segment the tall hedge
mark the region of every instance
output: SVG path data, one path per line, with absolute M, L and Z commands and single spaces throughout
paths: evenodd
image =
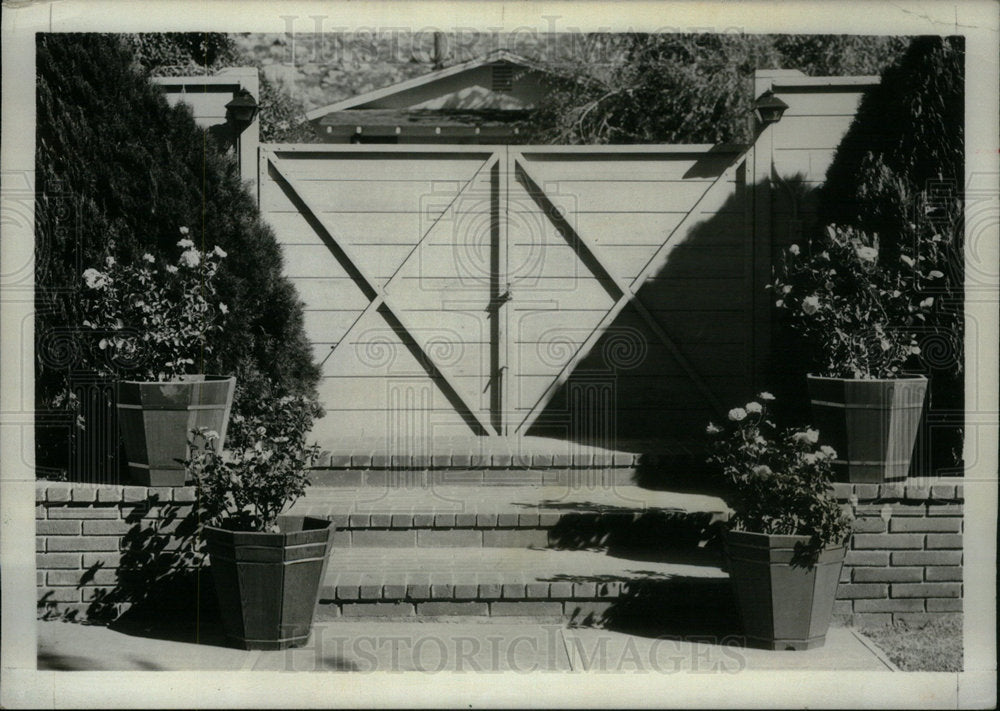
M 947 187 L 953 200 L 960 199 L 964 180 L 964 65 L 963 38 L 920 37 L 914 40 L 903 57 L 883 73 L 880 84 L 868 91 L 861 101 L 854 121 L 840 144 L 820 194 L 819 213 L 824 221 L 850 224 L 876 232 L 893 241 L 911 234 L 914 215 L 899 203 L 898 187 L 891 182 L 901 179 L 913 197 L 932 188 L 941 197 Z
M 101 262 L 109 241 L 114 239 L 119 259 L 134 259 L 148 251 L 176 258 L 179 226 L 187 226 L 198 245 L 223 247 L 229 254 L 219 275 L 219 294 L 231 309 L 228 322 L 203 370 L 207 372 L 235 373 L 269 383 L 272 394 L 314 394 L 318 376 L 304 332 L 302 306 L 292 284 L 281 275 L 282 256 L 272 231 L 261 219 L 254 199 L 242 185 L 234 157 L 218 150 L 206 132 L 196 125 L 187 106 L 170 107 L 160 89 L 151 83 L 126 45 L 117 36 L 94 34 L 39 34 L 37 39 L 36 234 L 36 401 L 44 412 L 74 366 L 74 333 L 81 327 L 78 306 L 82 269 Z M 48 451 L 43 443 L 38 455 L 58 467 L 59 452 Z
M 903 56 L 882 74 L 881 83 L 864 94 L 854 121 L 839 146 L 819 195 L 818 212 L 821 224 L 837 223 L 857 227 L 880 236 L 880 261 L 896 264 L 903 244 L 916 254 L 922 254 L 921 244 L 929 240 L 943 241 L 946 260 L 939 266 L 946 275 L 940 292 L 935 295 L 935 314 L 921 335 L 922 356 L 913 365 L 931 376 L 930 415 L 935 421 L 929 445 L 935 467 L 954 467 L 960 462 L 964 391 L 963 233 L 964 143 L 964 41 L 962 37 L 925 37 L 915 38 Z

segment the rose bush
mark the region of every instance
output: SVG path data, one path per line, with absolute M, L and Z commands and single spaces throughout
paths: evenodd
M 313 464 L 319 453 L 319 444 L 307 445 L 306 438 L 315 418 L 323 416 L 323 409 L 313 398 L 302 396 L 287 396 L 278 398 L 253 398 L 257 406 L 251 415 L 235 414 L 230 421 L 224 451 L 215 451 L 218 433 L 202 428 L 192 431 L 192 454 L 185 464 L 194 475 L 199 495 L 199 504 L 206 523 L 233 530 L 256 531 L 275 531 L 278 515 L 304 493 L 308 483 L 307 468 Z M 245 384 L 238 384 L 237 399 L 246 399 Z
M 813 348 L 817 376 L 868 379 L 898 377 L 913 356 L 919 355 L 918 337 L 940 320 L 931 317 L 939 306 L 934 298 L 942 281 L 943 244 L 941 238 L 921 243 L 919 253 L 900 252 L 896 261 L 886 262 L 879 248 L 879 238 L 851 227 L 829 226 L 824 240 L 813 245 L 807 254 L 796 244 L 786 250 L 768 287 L 776 295 L 775 305 L 787 313 L 793 328 L 799 332 Z
M 212 350 L 210 335 L 221 330 L 228 308 L 217 297 L 214 279 L 227 252 L 218 247 L 202 253 L 189 238 L 187 227 L 180 227 L 181 239 L 176 243 L 181 251 L 175 263 L 164 263 L 158 268 L 159 259 L 146 252 L 138 265 L 125 264 L 115 259 L 113 241 L 101 269 L 87 268 L 82 275 L 85 287 L 82 294 L 83 326 L 88 329 L 82 350 L 86 368 L 105 377 L 153 381 L 166 381 L 180 375 L 196 372 L 199 365 Z
M 851 522 L 832 495 L 831 464 L 837 453 L 829 446 L 818 446 L 819 432 L 810 428 L 779 431 L 769 415 L 769 408 L 774 396 L 762 391 L 757 399 L 730 411 L 728 428 L 709 423 L 706 431 L 713 439 L 708 461 L 719 467 L 733 494 L 730 504 L 735 511 L 730 523 L 735 530 L 766 534 L 809 536 L 809 543 L 797 551 L 795 559 L 808 566 L 824 546 L 845 540 L 851 529 Z

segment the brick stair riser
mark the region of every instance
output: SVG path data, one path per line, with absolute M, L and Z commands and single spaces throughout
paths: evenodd
M 695 583 L 654 588 L 641 584 L 630 587 L 627 583 L 594 584 L 555 583 L 548 585 L 441 585 L 325 586 L 321 589 L 317 615 L 319 619 L 337 617 L 371 617 L 395 619 L 450 616 L 560 618 L 565 621 L 584 621 L 597 622 L 625 610 L 641 616 L 659 610 L 684 615 L 696 615 L 703 608 L 726 616 L 734 606 L 729 579 L 715 578 Z
M 701 465 L 704 460 L 704 451 L 681 447 L 672 452 L 638 453 L 616 451 L 564 448 L 554 452 L 537 452 L 515 451 L 517 447 L 498 451 L 443 451 L 431 453 L 420 453 L 409 451 L 394 453 L 381 452 L 354 454 L 322 452 L 315 469 L 344 470 L 370 470 L 385 469 L 408 470 L 515 469 L 601 468 L 617 467 L 628 468 L 686 465 Z M 400 447 L 407 450 L 413 447 Z
M 333 469 L 316 469 L 309 473 L 310 482 L 315 486 L 334 487 L 419 487 L 464 485 L 481 486 L 569 486 L 575 488 L 619 486 L 632 484 L 636 477 L 636 469 L 631 466 L 551 468 L 496 467 L 475 469 L 463 468 L 421 469 L 411 468 Z
M 504 548 L 548 547 L 561 548 L 606 548 L 610 546 L 637 548 L 662 545 L 666 539 L 682 546 L 704 546 L 728 515 L 722 512 L 603 514 L 579 512 L 550 512 L 519 514 L 418 514 L 326 515 L 313 510 L 309 515 L 330 518 L 336 527 L 334 548 L 367 547 L 393 548 L 398 547 L 435 548 L 439 547 Z

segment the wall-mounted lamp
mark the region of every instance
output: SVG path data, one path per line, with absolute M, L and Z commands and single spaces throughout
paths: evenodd
M 781 120 L 784 112 L 789 108 L 787 104 L 775 95 L 769 88 L 754 103 L 754 112 L 758 122 L 764 126 L 776 123 Z
M 235 129 L 237 133 L 240 133 L 251 125 L 259 110 L 259 106 L 250 92 L 244 89 L 239 89 L 234 92 L 234 97 L 225 105 L 227 122 L 231 123 Z

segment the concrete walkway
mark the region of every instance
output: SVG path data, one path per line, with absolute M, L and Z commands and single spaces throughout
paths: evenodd
M 316 623 L 307 647 L 277 652 L 244 651 L 226 647 L 218 633 L 210 631 L 197 642 L 142 636 L 141 630 L 118 631 L 104 627 L 52 621 L 38 621 L 38 668 L 49 670 L 115 670 L 178 671 L 201 670 L 337 671 L 498 672 L 579 671 L 666 674 L 684 672 L 731 674 L 746 670 L 871 671 L 897 670 L 872 643 L 847 627 L 831 627 L 824 648 L 799 652 L 775 652 L 737 647 L 732 640 L 680 641 L 647 637 L 600 629 L 567 628 L 560 624 L 521 621 L 465 621 L 399 622 L 336 620 Z

